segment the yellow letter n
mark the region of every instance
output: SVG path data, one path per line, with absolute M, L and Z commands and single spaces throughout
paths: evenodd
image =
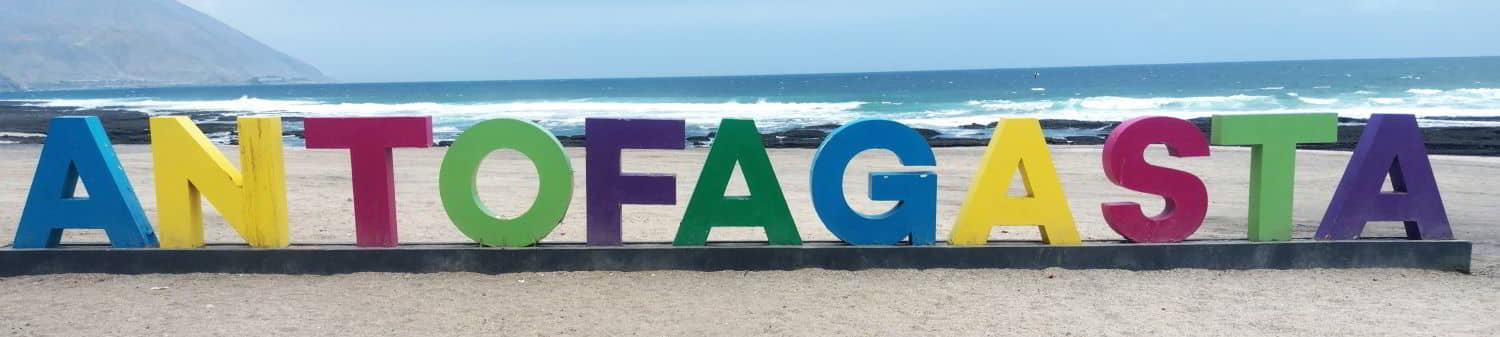
M 194 248 L 204 246 L 203 224 L 200 193 L 209 200 L 241 237 L 253 247 L 266 248 L 284 247 L 289 245 L 287 207 L 284 173 L 281 123 L 278 117 L 238 117 L 239 149 L 243 171 L 236 169 L 189 118 L 180 116 L 150 118 L 151 145 L 155 175 L 160 246 L 164 248 Z

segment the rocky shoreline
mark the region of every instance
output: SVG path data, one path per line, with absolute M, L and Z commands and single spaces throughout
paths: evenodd
M 79 109 L 68 107 L 47 107 L 29 106 L 19 101 L 0 101 L 0 144 L 11 143 L 36 144 L 44 142 L 48 120 L 55 116 L 78 115 L 99 116 L 114 144 L 149 144 L 148 115 L 137 111 L 109 109 Z M 1433 154 L 1488 156 L 1500 156 L 1500 127 L 1431 127 L 1423 129 L 1428 151 Z M 1050 137 L 1046 140 L 1049 144 L 1064 145 L 1102 145 L 1107 135 L 1117 123 L 1113 122 L 1046 119 L 1040 122 L 1045 130 L 1065 130 L 1072 134 L 1090 134 Z M 768 148 L 817 148 L 837 124 L 807 126 L 765 133 L 763 140 Z M 231 112 L 201 111 L 179 114 L 191 117 L 207 135 L 233 135 L 235 131 L 234 116 Z M 1307 144 L 1299 147 L 1305 149 L 1352 150 L 1362 130 L 1364 119 L 1340 118 L 1338 142 L 1326 144 Z M 917 128 L 933 147 L 986 146 L 988 138 L 954 137 L 935 130 Z M 300 117 L 283 117 L 286 124 L 284 135 L 302 139 Z M 715 135 L 711 132 L 705 135 L 691 135 L 685 140 L 696 146 L 707 146 Z M 586 138 L 581 135 L 557 136 L 565 146 L 583 146 Z M 1466 121 L 1500 121 L 1500 117 L 1440 117 L 1435 119 Z M 1208 117 L 1190 120 L 1207 134 L 1210 126 Z M 995 123 L 987 125 L 971 124 L 959 128 L 974 130 L 993 129 Z M 451 141 L 438 141 L 439 146 L 449 145 Z

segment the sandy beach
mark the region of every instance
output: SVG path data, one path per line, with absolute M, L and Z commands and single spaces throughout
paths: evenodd
M 806 335 L 1224 335 L 1387 335 L 1492 336 L 1500 333 L 1500 231 L 1500 209 L 1495 206 L 1500 157 L 1433 156 L 1433 164 L 1456 237 L 1474 242 L 1474 274 L 1411 270 L 1173 271 L 1139 272 L 1112 270 L 918 270 L 731 272 L 590 272 L 506 274 L 365 274 L 313 276 L 202 274 L 182 275 L 55 275 L 0 278 L 0 321 L 10 335 L 320 335 Z M 287 148 L 286 157 L 292 243 L 349 243 L 354 241 L 347 152 Z M 1243 148 L 1216 147 L 1211 158 L 1168 158 L 1160 147 L 1150 151 L 1153 162 L 1195 173 L 1209 185 L 1209 217 L 1193 238 L 1244 239 L 1250 151 Z M 396 150 L 400 234 L 402 242 L 468 242 L 443 213 L 436 186 L 444 148 Z M 1084 240 L 1118 240 L 1098 214 L 1101 201 L 1138 201 L 1149 211 L 1162 207 L 1154 197 L 1111 185 L 1101 172 L 1098 146 L 1055 146 L 1051 149 Z M 702 148 L 683 151 L 626 151 L 625 171 L 677 174 L 678 206 L 625 206 L 625 241 L 670 241 L 707 152 Z M 1349 157 L 1347 152 L 1299 151 L 1294 236 L 1311 237 Z M 528 207 L 536 186 L 533 168 L 514 152 L 493 153 L 480 172 L 481 197 L 499 214 L 514 215 Z M 770 154 L 803 240 L 834 240 L 812 210 L 807 181 L 813 149 L 772 149 Z M 41 146 L 0 144 L 0 223 L 0 242 L 10 243 Z M 939 174 L 939 239 L 945 239 L 985 148 L 967 147 L 936 149 Z M 846 194 L 857 210 L 874 213 L 890 205 L 865 200 L 868 171 L 903 170 L 889 152 L 862 153 L 846 175 Z M 149 146 L 123 145 L 116 147 L 150 220 L 156 221 Z M 584 150 L 570 147 L 576 188 L 568 216 L 546 240 L 575 242 L 584 240 Z M 221 218 L 208 212 L 207 242 L 241 243 Z M 760 240 L 765 237 L 756 229 L 719 229 L 709 240 Z M 998 227 L 991 238 L 1039 240 L 1035 228 Z M 1371 223 L 1364 234 L 1371 237 L 1403 235 L 1400 223 Z M 103 242 L 102 232 L 69 231 L 64 243 Z M 737 173 L 729 193 L 748 193 Z M 233 162 L 235 148 L 223 147 Z

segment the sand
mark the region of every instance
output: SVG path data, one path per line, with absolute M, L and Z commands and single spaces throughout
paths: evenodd
M 1474 274 L 1409 270 L 1173 271 L 1139 272 L 1112 270 L 914 270 L 742 272 L 529 273 L 500 275 L 374 273 L 328 276 L 198 274 L 184 275 L 55 275 L 0 278 L 0 326 L 12 335 L 242 335 L 259 332 L 281 335 L 876 335 L 1331 335 L 1500 335 L 1500 228 L 1500 210 L 1494 205 L 1500 186 L 1491 176 L 1500 171 L 1500 158 L 1435 156 L 1433 162 L 1456 236 L 1475 242 Z M 337 150 L 286 150 L 292 238 L 293 243 L 348 243 L 354 240 L 347 154 Z M 1151 150 L 1152 161 L 1199 174 L 1209 186 L 1211 203 L 1207 221 L 1193 238 L 1245 238 L 1249 151 L 1217 146 L 1211 158 L 1170 159 L 1161 148 Z M 397 188 L 401 239 L 405 242 L 468 242 L 450 223 L 441 208 L 435 184 L 443 149 L 397 149 Z M 1151 212 L 1161 207 L 1152 197 L 1111 185 L 1101 173 L 1098 146 L 1057 146 L 1052 152 L 1084 239 L 1119 239 L 1099 217 L 1099 202 L 1140 200 Z M 626 241 L 670 241 L 707 150 L 626 152 L 624 169 L 677 174 L 679 206 L 625 206 L 624 236 Z M 1344 152 L 1300 151 L 1297 176 L 1296 237 L 1311 237 L 1350 155 Z M 535 173 L 515 152 L 494 153 L 481 169 L 481 197 L 499 214 L 518 215 L 535 195 Z M 40 146 L 0 144 L 0 229 L 0 242 L 8 242 L 13 235 Z M 772 160 L 804 240 L 833 240 L 812 210 L 806 186 L 812 150 L 771 150 Z M 939 178 L 939 238 L 946 237 L 984 148 L 937 149 Z M 867 171 L 901 169 L 889 152 L 862 153 L 846 176 L 846 195 L 861 211 L 876 212 L 890 204 L 865 201 Z M 116 147 L 150 219 L 156 218 L 149 147 L 128 145 Z M 584 240 L 583 150 L 568 149 L 578 176 L 569 215 L 546 241 Z M 220 218 L 209 214 L 206 233 L 208 242 L 241 242 Z M 719 229 L 709 240 L 763 240 L 758 229 Z M 1036 240 L 1037 230 L 1024 227 L 996 228 L 992 238 Z M 1366 236 L 1402 236 L 1400 223 L 1371 223 Z M 69 231 L 64 242 L 102 242 L 101 232 Z M 729 192 L 747 193 L 737 174 Z

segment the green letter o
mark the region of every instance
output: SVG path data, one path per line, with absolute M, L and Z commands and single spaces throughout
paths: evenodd
M 460 135 L 446 153 L 441 164 L 439 180 L 440 197 L 448 217 L 463 234 L 483 245 L 490 246 L 523 247 L 536 243 L 550 233 L 563 220 L 572 197 L 573 171 L 562 146 L 553 135 L 536 124 L 523 120 L 504 118 L 484 121 L 474 125 Z M 481 163 L 488 154 L 501 148 L 519 151 L 532 161 L 540 180 L 537 197 L 527 211 L 512 219 L 499 219 L 483 204 L 477 194 L 476 177 Z

